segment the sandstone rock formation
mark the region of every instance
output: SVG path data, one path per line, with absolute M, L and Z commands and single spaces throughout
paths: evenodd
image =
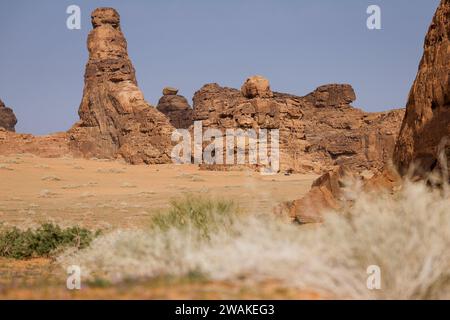
M 309 192 L 301 198 L 275 209 L 282 212 L 287 210 L 288 214 L 292 220 L 301 224 L 323 222 L 323 213 L 339 211 L 346 206 L 351 206 L 354 199 L 349 195 L 358 191 L 373 192 L 380 194 L 387 192 L 393 193 L 401 187 L 402 180 L 395 169 L 387 165 L 379 172 L 372 176 L 366 177 L 362 174 L 358 174 L 350 170 L 344 166 L 338 166 L 327 172 L 314 181 Z
M 325 210 L 339 210 L 341 197 L 343 192 L 341 188 L 344 186 L 346 176 L 351 174 L 347 168 L 343 166 L 340 166 L 328 172 L 327 172 L 313 182 L 311 189 L 303 198 L 293 201 L 289 208 L 289 214 L 291 218 L 301 224 L 321 222 L 322 220 L 322 212 Z
M 429 173 L 435 169 L 440 170 L 440 166 L 447 162 L 446 166 L 450 166 L 450 55 L 450 0 L 442 0 L 437 10 L 425 39 L 424 52 L 415 81 L 411 89 L 406 109 L 406 113 L 395 149 L 394 161 L 402 173 L 406 173 L 411 165 L 416 165 L 416 173 L 420 175 Z M 441 151 L 447 160 L 439 161 Z
M 387 190 L 393 192 L 401 187 L 402 180 L 398 173 L 405 175 L 410 169 L 419 177 L 425 177 L 435 169 L 438 173 L 448 174 L 448 168 L 450 164 L 450 52 L 450 0 L 442 0 L 437 10 L 425 39 L 424 52 L 415 81 L 411 89 L 407 104 L 406 111 L 393 155 L 393 160 L 399 172 L 385 164 L 383 170 L 365 182 L 363 188 L 367 191 Z M 310 192 L 300 199 L 292 202 L 288 206 L 291 217 L 300 222 L 320 222 L 324 209 L 333 209 L 341 207 L 346 201 L 341 201 L 342 187 L 337 187 L 342 176 L 335 171 L 325 174 L 314 183 Z M 325 95 L 323 100 L 328 100 Z
M 89 60 L 86 66 L 83 96 L 79 109 L 80 121 L 70 129 L 70 148 L 76 153 L 86 157 L 112 158 L 121 157 L 130 163 L 135 164 L 145 163 L 149 164 L 170 162 L 171 134 L 174 129 L 166 117 L 145 101 L 142 93 L 138 87 L 133 66 L 128 56 L 126 40 L 121 30 L 119 14 L 113 8 L 99 8 L 94 11 L 91 17 L 93 28 L 88 37 Z
M 5 104 L 0 99 L 0 128 L 4 128 L 6 130 L 10 131 L 15 132 L 15 125 L 17 124 L 17 120 L 15 115 L 12 109 L 5 106 Z
M 192 125 L 193 119 L 192 120 L 193 111 L 191 107 L 185 97 L 177 94 L 178 90 L 174 88 L 167 87 L 163 89 L 163 95 L 160 99 L 157 106 L 157 110 L 164 114 L 169 118 L 170 122 L 175 128 L 180 129 L 187 129 Z
M 270 88 L 270 85 L 268 80 L 261 76 L 253 76 L 246 79 L 245 83 L 241 86 L 241 91 L 244 97 L 249 98 L 257 98 L 255 97 L 264 98 L 270 98 L 274 96 Z
M 31 134 L 21 134 L 8 131 L 0 127 L 0 155 L 7 155 L 27 153 L 46 158 L 54 158 L 73 155 L 69 149 L 68 137 L 65 132 L 42 136 L 35 136 Z
M 351 86 L 334 84 L 322 86 L 306 96 L 302 97 L 270 91 L 269 82 L 261 77 L 247 79 L 241 90 L 221 87 L 217 84 L 207 84 L 195 93 L 193 100 L 193 121 L 202 121 L 203 128 L 217 128 L 223 130 L 230 128 L 256 129 L 279 129 L 280 139 L 280 170 L 290 172 L 315 172 L 320 173 L 337 165 L 343 164 L 358 171 L 366 169 L 379 169 L 391 158 L 396 138 L 404 112 L 403 109 L 377 113 L 367 113 L 353 107 L 349 104 L 357 98 Z M 221 169 L 220 166 L 209 166 L 210 169 Z

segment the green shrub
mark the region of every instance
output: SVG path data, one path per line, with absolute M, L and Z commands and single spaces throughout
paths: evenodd
M 210 234 L 220 228 L 226 228 L 231 227 L 239 212 L 239 208 L 233 201 L 227 200 L 217 200 L 195 196 L 187 196 L 180 200 L 174 199 L 170 201 L 170 208 L 166 211 L 159 212 L 152 218 L 152 227 L 157 228 L 163 231 L 166 231 L 172 228 L 179 229 L 194 228 L 198 230 L 203 237 L 209 238 Z
M 18 259 L 24 259 L 36 257 L 47 257 L 57 250 L 69 247 L 73 247 L 80 249 L 87 247 L 97 234 L 87 229 L 76 226 L 64 229 L 55 224 L 47 223 L 36 229 L 21 230 L 16 227 L 0 230 L 0 256 L 3 257 Z

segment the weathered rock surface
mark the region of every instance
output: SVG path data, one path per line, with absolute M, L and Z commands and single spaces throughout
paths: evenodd
M 178 91 L 178 89 L 171 87 L 165 87 L 163 90 L 163 94 L 164 96 L 169 95 L 177 95 Z
M 15 115 L 12 109 L 5 106 L 5 105 L 1 99 L 0 102 L 0 128 L 3 128 L 9 131 L 15 132 L 15 125 L 17 124 L 17 120 Z
M 268 80 L 261 76 L 253 76 L 246 79 L 245 83 L 241 86 L 241 91 L 244 97 L 249 98 L 257 98 L 255 97 L 264 98 L 270 98 L 274 96 L 270 88 L 270 85 Z
M 334 84 L 322 86 L 313 92 L 303 97 L 274 92 L 269 95 L 267 90 L 270 86 L 258 76 L 258 86 L 248 85 L 253 82 L 248 79 L 241 90 L 222 87 L 215 83 L 204 85 L 193 97 L 194 121 L 202 121 L 203 129 L 212 128 L 224 130 L 230 128 L 255 129 L 279 129 L 280 170 L 291 172 L 315 172 L 320 173 L 337 165 L 345 165 L 354 170 L 379 169 L 391 158 L 399 128 L 404 114 L 403 109 L 377 113 L 368 113 L 353 107 L 349 104 L 357 98 L 351 86 Z M 243 89 L 248 87 L 263 87 L 266 89 Z M 208 169 L 215 168 L 220 170 L 221 166 L 208 166 Z M 259 93 L 247 95 L 249 91 Z
M 275 208 L 282 211 L 287 209 L 289 215 L 292 220 L 302 224 L 311 223 L 318 223 L 323 221 L 323 214 L 326 212 L 336 212 L 346 206 L 352 205 L 354 199 L 345 194 L 347 192 L 351 193 L 357 191 L 356 186 L 359 185 L 360 190 L 367 192 L 375 192 L 379 193 L 388 192 L 392 193 L 398 190 L 401 186 L 402 180 L 396 170 L 390 166 L 385 166 L 381 171 L 370 177 L 365 177 L 364 174 L 356 174 L 344 166 L 338 166 L 327 172 L 313 182 L 311 189 L 306 195 L 299 199 L 286 204 L 281 208 Z
M 447 169 L 450 164 L 450 66 L 450 0 L 442 0 L 437 10 L 425 39 L 424 52 L 415 81 L 411 89 L 407 104 L 406 111 L 393 155 L 393 159 L 398 171 L 386 164 L 381 172 L 377 173 L 362 184 L 365 192 L 376 192 L 380 190 L 394 192 L 401 187 L 402 181 L 400 174 L 405 174 L 411 170 L 419 177 L 423 178 L 435 170 L 439 173 L 448 173 Z M 320 222 L 322 214 L 326 209 L 337 209 L 346 203 L 339 198 L 342 193 L 342 187 L 339 183 L 343 176 L 335 171 L 326 173 L 315 182 L 309 192 L 302 198 L 287 205 L 291 217 L 300 222 Z
M 65 132 L 50 134 L 52 135 L 36 136 L 29 134 L 21 134 L 8 131 L 0 127 L 0 154 L 5 155 L 28 153 L 43 157 L 54 158 L 73 155 L 69 149 L 68 136 Z
M 193 120 L 193 110 L 184 96 L 178 95 L 178 89 L 167 87 L 163 89 L 163 97 L 161 97 L 156 108 L 159 111 L 165 115 L 169 118 L 170 122 L 175 128 L 180 129 L 185 129 L 189 128 L 192 124 Z
M 394 160 L 401 173 L 406 173 L 411 165 L 416 165 L 416 173 L 422 175 L 439 168 L 444 162 L 438 160 L 441 152 L 447 157 L 447 168 L 450 164 L 450 115 L 450 0 L 442 0 L 437 10 L 425 39 L 424 52 L 415 81 L 411 89 L 406 109 L 406 113 L 396 146 Z
M 328 172 L 327 172 L 313 182 L 311 189 L 303 198 L 293 201 L 289 209 L 289 214 L 292 219 L 302 224 L 309 223 L 322 222 L 322 212 L 325 210 L 339 210 L 342 193 L 342 188 L 345 182 L 344 179 L 351 174 L 347 168 L 343 166 L 340 166 Z
M 174 129 L 165 116 L 147 103 L 137 85 L 134 68 L 128 56 L 126 40 L 121 30 L 119 14 L 113 8 L 98 8 L 91 15 L 93 28 L 88 37 L 89 60 L 86 66 L 83 96 L 79 109 L 80 121 L 69 130 L 71 151 L 86 157 L 113 158 L 120 157 L 133 164 L 145 163 L 149 164 L 170 162 L 171 141 L 171 134 Z

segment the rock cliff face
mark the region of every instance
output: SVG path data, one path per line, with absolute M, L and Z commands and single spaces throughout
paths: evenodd
M 15 115 L 12 109 L 5 106 L 5 104 L 0 99 L 0 128 L 4 128 L 6 130 L 10 131 L 15 132 L 15 125 L 17 124 L 17 120 Z
M 185 97 L 177 94 L 178 90 L 174 88 L 167 87 L 163 89 L 163 95 L 160 99 L 157 106 L 157 110 L 164 114 L 169 118 L 170 122 L 175 128 L 180 129 L 186 129 L 191 126 L 193 121 L 192 117 L 193 111 Z
M 88 37 L 89 60 L 86 66 L 85 75 L 85 83 L 82 101 L 79 108 L 80 121 L 69 130 L 70 140 L 70 147 L 74 152 L 87 157 L 100 157 L 109 158 L 122 157 L 128 162 L 133 164 L 148 163 L 170 163 L 171 134 L 174 129 L 166 117 L 145 101 L 142 93 L 138 87 L 133 66 L 128 56 L 126 40 L 121 30 L 119 14 L 113 8 L 98 8 L 91 15 L 93 28 Z
M 279 129 L 280 170 L 291 172 L 321 172 L 334 166 L 343 164 L 354 170 L 379 169 L 391 158 L 404 110 L 395 110 L 377 113 L 366 113 L 349 105 L 357 98 L 351 86 L 335 84 L 322 86 L 306 96 L 302 97 L 270 91 L 269 81 L 259 76 L 247 80 L 240 90 L 221 87 L 217 84 L 207 84 L 195 93 L 193 100 L 193 121 L 202 121 L 203 128 L 217 128 L 223 130 L 229 128 L 256 129 Z M 221 168 L 219 166 L 207 168 Z
M 382 171 L 363 183 L 364 189 L 372 192 L 378 188 L 394 192 L 402 186 L 402 180 L 398 173 L 403 174 L 414 172 L 417 177 L 425 178 L 434 170 L 441 174 L 448 174 L 450 154 L 450 22 L 450 0 L 442 0 L 437 10 L 425 39 L 424 52 L 415 81 L 411 89 L 405 114 L 394 150 L 393 159 L 399 172 L 386 165 Z M 324 209 L 336 209 L 345 203 L 340 198 L 344 185 L 342 181 L 345 177 L 352 174 L 341 167 L 325 174 L 315 181 L 309 193 L 300 199 L 288 204 L 289 213 L 293 219 L 303 223 L 314 222 L 320 222 L 322 218 L 321 214 Z
M 420 175 L 437 169 L 446 162 L 450 165 L 448 161 L 439 161 L 440 153 L 450 159 L 450 25 L 450 0 L 442 0 L 437 10 L 425 39 L 424 52 L 415 81 L 411 89 L 406 109 L 406 113 L 396 146 L 394 160 L 401 173 L 405 173 L 412 164 L 417 165 L 416 172 Z

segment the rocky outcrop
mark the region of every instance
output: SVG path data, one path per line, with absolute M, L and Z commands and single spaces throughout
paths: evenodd
M 360 191 L 381 194 L 386 192 L 393 193 L 401 188 L 402 180 L 396 170 L 390 166 L 386 166 L 380 171 L 373 175 L 367 175 L 363 172 L 359 174 L 351 171 L 350 169 L 344 166 L 338 166 L 327 172 L 314 181 L 309 192 L 299 199 L 275 208 L 275 212 L 279 214 L 286 212 L 292 220 L 300 224 L 315 223 L 319 223 L 323 221 L 323 214 L 327 212 L 339 212 L 342 208 L 352 205 L 355 199 L 355 194 Z
M 171 139 L 171 134 L 174 129 L 165 116 L 147 103 L 137 85 L 134 68 L 128 56 L 126 40 L 121 30 L 119 14 L 113 8 L 99 8 L 94 11 L 91 17 L 93 28 L 88 37 L 89 60 L 86 66 L 83 96 L 79 109 L 80 121 L 70 129 L 70 148 L 76 153 L 86 157 L 112 158 L 121 157 L 131 164 L 149 163 L 170 163 Z
M 411 165 L 415 165 L 415 172 L 419 175 L 425 175 L 434 170 L 441 171 L 441 165 L 449 166 L 450 152 L 450 19 L 450 0 L 442 0 L 437 10 L 425 39 L 424 52 L 419 68 L 417 76 L 411 89 L 401 130 L 396 146 L 394 160 L 401 173 L 405 174 L 409 169 Z M 446 156 L 446 160 L 440 161 L 440 154 Z
M 0 154 L 4 155 L 21 154 L 26 153 L 47 158 L 54 158 L 68 156 L 72 156 L 70 149 L 69 151 L 68 136 L 65 132 L 50 134 L 52 135 L 39 136 L 35 136 L 31 134 L 21 134 L 8 131 L 0 127 Z
M 344 186 L 347 175 L 352 175 L 347 168 L 343 166 L 340 166 L 327 172 L 313 182 L 311 189 L 304 197 L 291 203 L 289 207 L 289 216 L 295 221 L 301 224 L 321 222 L 322 220 L 322 212 L 326 210 L 335 210 L 339 209 L 341 205 L 340 202 L 343 191 L 342 188 Z
M 164 114 L 169 118 L 170 122 L 175 128 L 180 129 L 185 129 L 189 128 L 192 124 L 193 120 L 193 110 L 184 96 L 178 95 L 178 89 L 169 87 L 163 88 L 163 95 L 160 99 L 157 106 L 157 110 Z
M 313 92 L 306 97 L 315 107 L 344 107 L 349 105 L 356 100 L 356 95 L 351 85 L 345 84 L 331 84 L 329 85 L 324 85 L 319 87 Z
M 255 129 L 279 129 L 280 169 L 287 172 L 315 172 L 320 173 L 337 165 L 345 165 L 354 170 L 379 169 L 391 158 L 399 128 L 404 114 L 403 109 L 377 113 L 368 113 L 349 105 L 357 98 L 351 86 L 335 84 L 322 86 L 304 97 L 274 92 L 270 90 L 269 82 L 261 77 L 251 77 L 245 82 L 241 90 L 223 87 L 216 84 L 207 84 L 195 93 L 193 100 L 193 121 L 202 121 L 203 128 L 217 128 L 223 130 L 230 128 Z M 209 169 L 220 169 L 221 166 L 208 166 Z
M 4 128 L 6 130 L 10 131 L 15 132 L 15 125 L 17 124 L 17 120 L 15 115 L 12 109 L 5 106 L 5 104 L 0 99 L 0 128 Z

